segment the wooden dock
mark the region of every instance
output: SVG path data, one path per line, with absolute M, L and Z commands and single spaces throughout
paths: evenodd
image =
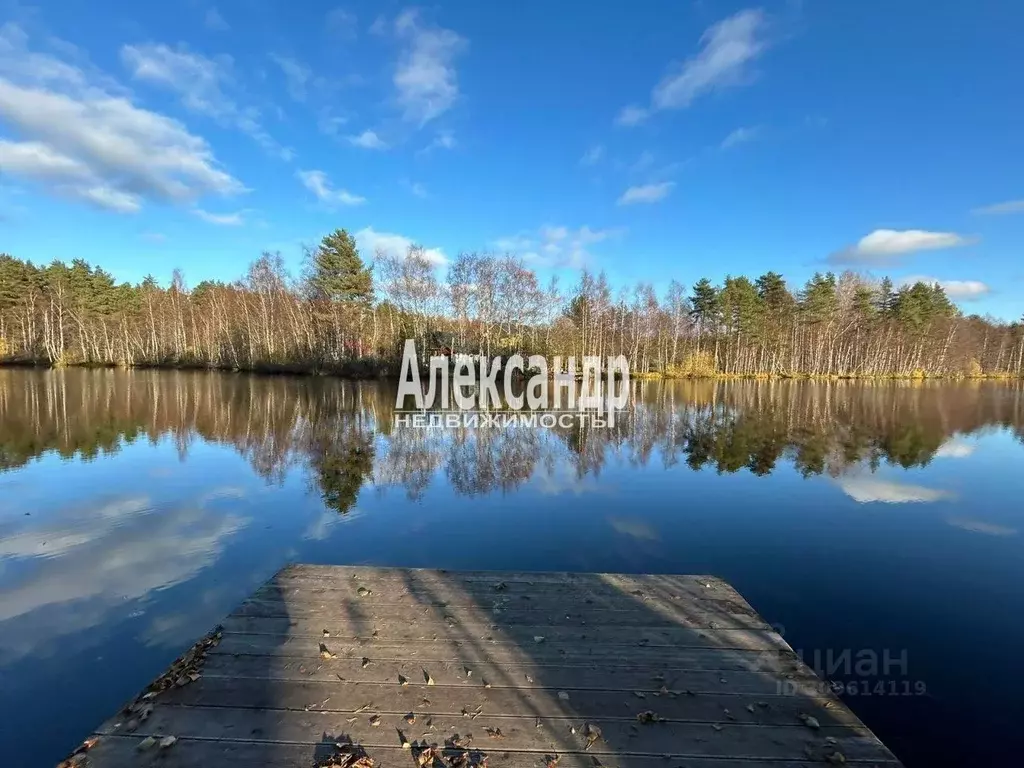
M 96 768 L 214 766 L 304 766 L 446 768 L 742 768 L 802 768 L 833 764 L 898 767 L 900 763 L 729 585 L 713 577 L 600 574 L 463 572 L 302 565 L 286 567 L 116 716 L 101 725 L 68 764 Z

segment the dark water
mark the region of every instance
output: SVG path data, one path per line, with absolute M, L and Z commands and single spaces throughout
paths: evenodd
M 636 386 L 633 410 L 610 431 L 392 429 L 393 389 L 327 380 L 152 372 L 0 370 L 0 750 L 6 765 L 51 765 L 274 572 L 288 562 L 480 569 L 712 573 L 731 581 L 818 671 L 850 686 L 846 701 L 909 766 L 1016 764 L 1024 620 L 1024 392 L 1019 384 L 644 383 Z M 852 661 L 876 659 L 877 669 L 843 665 L 846 650 Z

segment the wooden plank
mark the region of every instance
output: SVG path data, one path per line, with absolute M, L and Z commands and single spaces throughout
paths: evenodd
M 291 682 L 276 686 L 267 686 L 264 680 L 207 676 L 190 685 L 170 690 L 162 698 L 163 702 L 179 705 L 206 705 L 219 707 L 327 711 L 351 714 L 368 706 L 371 712 L 401 715 L 413 712 L 419 720 L 431 715 L 459 716 L 479 710 L 496 715 L 511 715 L 528 712 L 537 717 L 575 717 L 594 720 L 623 719 L 633 722 L 638 712 L 651 709 L 667 720 L 703 722 L 735 722 L 787 725 L 799 722 L 802 714 L 813 715 L 821 725 L 860 726 L 859 722 L 848 709 L 834 706 L 831 698 L 819 695 L 816 699 L 786 695 L 750 696 L 729 691 L 670 697 L 649 692 L 641 698 L 634 692 L 590 691 L 585 695 L 563 700 L 553 691 L 542 689 L 477 688 L 473 689 L 415 685 L 404 686 L 363 684 L 356 689 L 343 689 L 338 682 Z
M 725 582 L 713 576 L 639 576 L 619 574 L 456 572 L 348 567 L 335 571 L 333 567 L 297 566 L 281 572 L 267 585 L 285 589 L 293 587 L 302 589 L 335 590 L 351 594 L 364 587 L 387 599 L 410 595 L 454 601 L 467 596 L 478 597 L 499 596 L 535 599 L 563 595 L 567 589 L 585 597 L 637 602 L 652 599 L 692 601 L 698 599 L 735 603 L 756 614 L 737 591 Z
M 459 664 L 435 663 L 427 667 L 415 662 L 373 661 L 365 668 L 359 659 L 308 660 L 274 657 L 234 656 L 210 654 L 202 674 L 279 681 L 339 681 L 354 684 L 368 683 L 401 685 L 399 675 L 411 682 L 422 683 L 428 672 L 435 685 L 479 688 L 489 683 L 490 687 L 591 690 L 604 690 L 658 692 L 663 685 L 674 691 L 702 692 L 728 689 L 735 692 L 754 695 L 778 694 L 786 689 L 805 693 L 812 690 L 820 683 L 813 674 L 795 674 L 783 678 L 767 672 L 714 672 L 684 669 L 673 666 L 655 667 L 620 667 L 604 669 L 589 667 L 551 667 L 527 669 L 512 666 L 478 664 L 472 677 L 467 676 Z
M 425 627 L 412 622 L 399 620 L 375 622 L 334 615 L 262 617 L 237 613 L 228 617 L 223 624 L 225 633 L 321 637 L 325 628 L 334 638 L 357 638 L 385 640 L 399 642 L 469 641 L 504 642 L 528 647 L 536 636 L 544 636 L 547 643 L 640 647 L 662 646 L 680 648 L 766 649 L 791 650 L 778 633 L 757 630 L 695 629 L 676 626 L 659 626 L 635 625 L 628 627 L 525 625 L 499 626 L 493 623 L 461 621 L 455 615 L 452 623 L 435 624 Z
M 227 654 L 286 656 L 301 658 L 320 657 L 321 645 L 341 659 L 405 660 L 446 662 L 544 665 L 549 664 L 590 666 L 596 663 L 612 666 L 663 665 L 671 663 L 681 668 L 715 670 L 783 669 L 796 662 L 797 657 L 790 651 L 707 648 L 681 648 L 661 646 L 630 646 L 626 649 L 599 645 L 581 646 L 577 643 L 534 642 L 527 649 L 512 643 L 475 643 L 459 641 L 443 641 L 414 643 L 315 636 L 280 636 L 261 634 L 227 634 L 212 654 Z
M 333 750 L 330 742 L 299 743 L 204 740 L 184 737 L 171 749 L 159 753 L 152 761 L 162 768 L 196 768 L 200 766 L 258 766 L 262 768 L 276 768 L 280 766 L 310 766 L 329 757 Z M 671 754 L 668 761 L 665 757 L 602 755 L 597 761 L 587 752 L 559 753 L 558 768 L 752 768 L 756 765 L 765 768 L 822 768 L 825 749 L 813 756 L 802 759 L 759 759 L 754 765 L 748 759 L 677 757 Z M 147 763 L 137 748 L 144 736 L 112 736 L 102 739 L 89 753 L 92 765 L 100 765 L 104 768 L 136 768 Z M 488 768 L 547 768 L 547 756 L 534 752 L 518 752 L 500 748 L 484 750 Z M 392 746 L 374 748 L 372 756 L 381 767 L 414 765 L 409 752 Z M 898 762 L 875 758 L 865 763 L 848 759 L 847 764 L 898 768 Z
M 864 728 L 824 726 L 814 731 L 798 723 L 791 726 L 768 726 L 723 722 L 718 724 L 671 722 L 646 724 L 618 720 L 601 722 L 602 738 L 586 750 L 585 722 L 579 718 L 502 717 L 482 715 L 476 719 L 438 715 L 410 726 L 402 716 L 387 714 L 318 712 L 197 707 L 163 705 L 134 732 L 139 736 L 185 733 L 194 738 L 315 743 L 326 733 L 345 734 L 368 751 L 383 747 L 399 747 L 403 736 L 409 741 L 439 742 L 456 734 L 466 738 L 469 744 L 484 750 L 496 749 L 546 753 L 588 752 L 594 756 L 643 754 L 653 756 L 674 755 L 745 758 L 790 757 L 804 754 L 804 747 L 822 749 L 831 744 L 849 759 L 887 759 L 890 753 Z M 489 737 L 487 729 L 501 730 L 501 738 Z
M 430 609 L 439 614 L 476 614 L 500 616 L 509 612 L 538 613 L 564 613 L 567 607 L 564 595 L 550 594 L 535 598 L 488 594 L 476 596 L 472 595 L 399 594 L 387 595 L 369 594 L 356 601 L 348 590 L 330 589 L 303 589 L 299 587 L 282 588 L 268 584 L 255 593 L 249 602 L 271 605 L 277 603 L 292 608 L 311 610 L 326 608 L 335 610 L 343 604 L 356 611 L 372 611 L 376 614 L 406 616 L 411 612 L 425 613 Z M 649 599 L 641 601 L 625 600 L 602 596 L 593 598 L 580 595 L 573 604 L 574 612 L 597 615 L 636 614 L 655 614 L 670 618 L 688 619 L 690 623 L 728 622 L 724 626 L 767 629 L 771 626 L 737 602 L 697 598 L 687 602 L 679 599 Z
M 588 610 L 584 607 L 574 606 L 567 610 L 564 603 L 560 611 L 552 605 L 547 611 L 513 605 L 500 608 L 443 608 L 435 606 L 401 606 L 392 604 L 378 605 L 366 600 L 353 607 L 348 599 L 338 598 L 334 601 L 294 601 L 251 599 L 238 608 L 235 614 L 262 617 L 334 617 L 345 610 L 352 625 L 368 622 L 414 622 L 423 627 L 453 623 L 488 623 L 498 626 L 585 626 L 630 627 L 637 626 L 703 629 L 746 629 L 769 630 L 769 624 L 745 617 L 723 613 L 668 611 L 661 613 L 639 610 Z

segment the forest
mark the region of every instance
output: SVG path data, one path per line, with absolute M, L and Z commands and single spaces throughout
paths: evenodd
M 280 254 L 263 253 L 235 283 L 204 280 L 191 287 L 177 269 L 166 287 L 150 276 L 138 284 L 118 283 L 108 271 L 81 260 L 37 265 L 0 253 L 0 363 L 179 368 L 328 373 L 359 378 L 397 375 L 404 339 L 415 338 L 425 355 L 443 349 L 490 356 L 541 354 L 547 356 L 626 355 L 633 375 L 674 377 L 1018 377 L 1024 375 L 1024 321 L 1008 322 L 963 313 L 937 284 L 896 285 L 889 277 L 878 280 L 854 273 L 817 273 L 799 287 L 772 270 L 756 277 L 729 276 L 718 286 L 705 278 L 669 281 L 660 295 L 649 282 L 613 290 L 605 276 L 582 269 L 574 285 L 562 286 L 555 277 L 544 284 L 526 261 L 512 254 L 462 253 L 440 268 L 417 246 L 400 256 L 380 252 L 365 260 L 347 231 L 336 230 L 307 252 L 301 274 L 289 275 Z

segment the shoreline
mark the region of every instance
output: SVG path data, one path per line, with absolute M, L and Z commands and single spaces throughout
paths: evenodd
M 376 367 L 371 363 L 351 363 L 319 369 L 297 364 L 266 365 L 250 368 L 227 367 L 198 364 L 144 364 L 128 365 L 108 363 L 84 363 L 56 364 L 34 361 L 0 360 L 0 369 L 77 370 L 113 370 L 198 371 L 275 376 L 326 377 L 349 381 L 381 381 L 397 383 L 399 376 Z M 937 381 L 954 382 L 977 381 L 1024 381 L 1024 375 L 1008 373 L 966 374 L 930 374 L 919 372 L 907 374 L 860 374 L 762 373 L 723 373 L 680 375 L 650 372 L 630 374 L 633 381 L 724 381 L 735 380 L 758 381 L 856 381 L 873 382 L 896 381 Z

